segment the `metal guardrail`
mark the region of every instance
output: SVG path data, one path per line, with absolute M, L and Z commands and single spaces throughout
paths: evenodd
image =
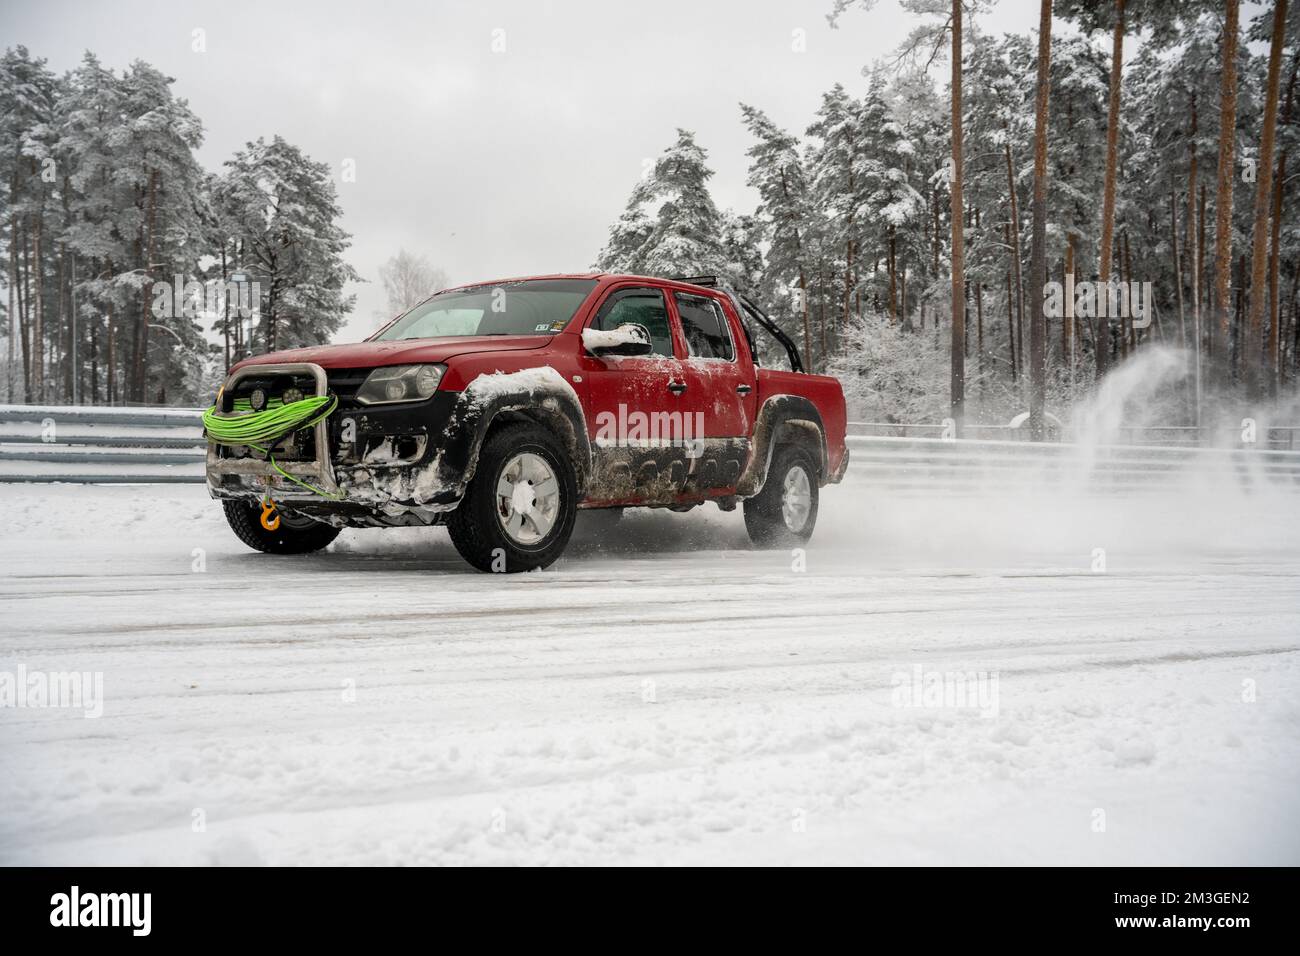
M 202 436 L 201 411 L 197 409 L 132 407 L 128 408 L 37 406 L 0 406 L 0 484 L 21 482 L 102 484 L 171 483 L 203 483 L 206 443 Z
M 1240 430 L 1233 427 L 1144 425 L 1140 426 L 1118 426 L 1115 436 L 1121 444 L 1130 445 L 1234 447 L 1249 448 L 1240 439 Z M 945 429 L 943 424 L 878 422 L 848 422 L 849 435 L 868 437 L 940 437 Z M 968 424 L 961 429 L 962 439 L 1032 441 L 1031 434 L 1027 426 Z M 1262 430 L 1258 446 L 1276 450 L 1300 450 L 1300 426 L 1271 426 Z M 1069 440 L 1067 431 L 1053 440 Z
M 1300 492 L 1300 452 L 1265 448 L 1210 448 L 1189 444 L 1125 444 L 1091 447 L 1062 442 L 1028 442 L 1007 426 L 973 426 L 985 437 L 948 440 L 937 437 L 944 426 L 850 423 L 854 426 L 912 430 L 925 437 L 849 434 L 851 463 L 846 482 L 908 493 L 975 493 L 992 490 L 1103 491 L 1156 489 L 1196 477 L 1253 489 L 1272 488 Z M 0 482 L 137 483 L 203 483 L 205 448 L 198 409 L 96 409 L 34 406 L 0 406 Z
M 133 427 L 200 426 L 202 409 L 166 408 L 129 408 L 117 409 L 100 406 L 26 406 L 0 405 L 0 423 L 40 423 L 47 419 L 52 419 L 59 425 L 69 424 L 129 426 Z
M 1096 493 L 1166 489 L 1177 483 L 1203 483 L 1207 489 L 1279 490 L 1300 493 L 1300 452 L 1259 449 L 1219 449 L 1182 446 L 1130 445 L 1085 446 L 1068 443 L 850 436 L 847 441 L 852 458 L 846 481 L 901 491 L 971 493 L 994 491 Z
M 66 446 L 117 447 L 140 448 L 205 448 L 206 443 L 202 437 L 196 438 L 165 436 L 154 436 L 126 437 L 107 435 L 75 435 L 67 436 L 60 434 L 55 445 Z M 36 435 L 20 435 L 6 436 L 0 430 L 0 443 L 21 445 L 28 444 L 51 444 L 41 437 Z

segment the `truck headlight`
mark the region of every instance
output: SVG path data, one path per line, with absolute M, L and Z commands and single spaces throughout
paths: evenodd
M 372 371 L 356 394 L 356 402 L 367 405 L 397 403 L 427 399 L 435 393 L 446 367 L 439 364 L 423 364 L 379 368 Z

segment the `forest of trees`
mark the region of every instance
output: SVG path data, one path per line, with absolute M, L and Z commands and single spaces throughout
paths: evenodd
M 752 216 L 717 210 L 709 194 L 707 154 L 685 130 L 638 183 L 596 264 L 602 268 L 664 275 L 722 273 L 750 291 L 801 345 L 808 365 L 840 375 L 851 395 L 874 394 L 867 412 L 909 420 L 990 420 L 1026 408 L 1040 424 L 1044 409 L 1066 408 L 1111 368 L 1157 343 L 1199 354 L 1204 406 L 1227 407 L 1294 394 L 1300 354 L 1300 215 L 1288 196 L 1299 117 L 1293 109 L 1300 56 L 1296 19 L 1281 0 L 1245 23 L 1237 0 L 1056 0 L 1041 0 L 1038 34 L 986 35 L 979 30 L 983 2 L 902 0 L 918 25 L 896 57 L 867 69 L 858 89 L 832 87 L 802 133 L 779 129 L 756 103 L 740 105 L 750 134 L 749 181 L 760 197 Z M 842 29 L 866 29 L 871 0 L 832 0 L 831 23 Z M 1191 371 L 1172 412 L 1183 424 L 1197 421 L 1196 373 Z M 945 85 L 934 79 L 944 61 L 953 68 Z M 1135 293 L 1124 310 L 1119 285 Z
M 751 142 L 745 161 L 758 207 L 742 213 L 718 209 L 709 192 L 709 156 L 685 129 L 637 182 L 595 265 L 603 269 L 657 275 L 721 273 L 754 295 L 801 345 L 806 366 L 839 375 L 863 414 L 901 420 L 997 421 L 1027 408 L 1035 425 L 1089 393 L 1108 370 L 1159 344 L 1195 357 L 1168 413 L 1170 424 L 1195 424 L 1201 413 L 1294 399 L 1300 367 L 1300 205 L 1289 200 L 1297 174 L 1300 0 L 1242 7 L 1238 0 L 1040 0 L 1038 31 L 994 36 L 980 30 L 989 0 L 901 0 L 916 26 L 898 53 L 825 92 L 801 131 L 781 129 L 758 102 L 739 105 Z M 249 143 L 213 173 L 195 161 L 203 126 L 166 76 L 142 61 L 115 73 L 91 55 L 61 77 L 20 45 L 0 57 L 0 249 L 6 293 L 0 300 L 0 400 L 31 402 L 204 404 L 227 365 L 250 352 L 328 341 L 353 306 L 345 234 L 330 169 L 278 137 Z M 381 276 L 389 300 L 397 305 L 446 280 L 418 257 L 398 256 Z M 832 26 L 848 31 L 869 29 L 873 0 L 825 0 Z
M 343 286 L 359 277 L 343 258 L 350 237 L 337 225 L 341 213 L 329 168 L 278 137 L 249 143 L 214 173 L 202 169 L 194 157 L 204 135 L 200 119 L 171 91 L 172 80 L 140 60 L 118 75 L 87 53 L 78 68 L 58 77 L 21 45 L 0 57 L 0 253 L 4 259 L 5 286 L 0 397 L 7 401 L 107 404 L 206 404 L 231 362 L 251 352 L 327 341 L 354 305 Z

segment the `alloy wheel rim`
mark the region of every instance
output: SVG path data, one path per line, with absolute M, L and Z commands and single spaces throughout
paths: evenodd
M 554 527 L 559 516 L 561 500 L 560 487 L 554 471 L 544 458 L 532 452 L 522 452 L 510 458 L 500 472 L 495 489 L 496 513 L 502 528 L 509 539 L 518 545 L 533 546 L 544 540 Z
M 783 482 L 781 501 L 782 516 L 786 526 L 791 532 L 801 532 L 806 525 L 811 509 L 812 499 L 810 482 L 806 471 L 802 466 L 796 465 L 787 472 Z

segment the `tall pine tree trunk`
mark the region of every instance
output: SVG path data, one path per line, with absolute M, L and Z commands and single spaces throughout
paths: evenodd
M 1179 317 L 1179 326 L 1180 342 L 1183 348 L 1188 348 L 1188 339 L 1180 258 L 1178 234 L 1177 206 L 1175 192 L 1171 186 L 1169 205 L 1170 210 L 1171 252 L 1177 305 Z
M 897 297 L 896 252 L 896 232 L 895 227 L 892 223 L 889 227 L 889 245 L 888 270 L 890 319 L 892 323 L 897 323 L 899 319 Z
M 1062 358 L 1066 367 L 1070 386 L 1074 385 L 1076 370 L 1076 352 L 1075 307 L 1074 292 L 1076 261 L 1075 253 L 1076 241 L 1076 233 L 1070 232 L 1067 237 L 1065 268 L 1066 279 L 1065 286 L 1066 292 L 1063 305 L 1064 316 L 1062 325 L 1063 329 Z
M 909 332 L 913 330 L 913 324 L 911 320 L 908 308 L 907 289 L 907 265 L 905 259 L 900 268 L 900 307 L 903 329 Z
M 826 321 L 826 293 L 824 269 L 823 263 L 819 262 L 818 269 L 819 303 L 819 325 L 821 358 L 824 364 L 827 348 Z M 815 371 L 817 366 L 810 364 L 810 370 Z
M 34 220 L 32 232 L 32 239 L 34 254 L 34 306 L 31 325 L 32 357 L 31 363 L 32 369 L 31 384 L 33 400 L 39 403 L 45 401 L 44 358 L 44 339 L 43 316 L 44 312 L 42 236 L 42 218 L 39 214 Z
M 952 50 L 951 113 L 952 173 L 950 188 L 952 228 L 952 268 L 951 301 L 952 315 L 950 390 L 951 396 L 951 414 L 959 436 L 963 425 L 965 406 L 965 353 L 964 243 L 962 133 L 962 0 L 952 0 Z
M 90 324 L 90 405 L 99 405 L 99 320 L 97 319 Z
M 1243 345 L 1242 365 L 1249 397 L 1256 402 L 1263 397 L 1263 323 L 1267 298 L 1267 275 L 1269 236 L 1269 218 L 1272 196 L 1274 152 L 1278 107 L 1282 53 L 1284 41 L 1287 0 L 1275 0 L 1275 4 L 1267 79 L 1267 88 L 1257 177 L 1253 227 L 1250 299 Z
M 1298 295 L 1300 291 L 1300 259 L 1293 266 L 1292 280 L 1289 301 L 1291 305 L 1291 356 L 1292 378 L 1294 379 L 1300 370 L 1300 299 Z
M 1122 83 L 1123 44 L 1125 28 L 1125 0 L 1115 0 L 1115 18 L 1110 76 L 1106 160 L 1103 195 L 1102 227 L 1100 244 L 1099 283 L 1103 286 L 1110 281 L 1114 231 L 1119 130 Z M 1110 336 L 1106 317 L 1098 320 L 1096 357 L 1098 378 L 1104 375 L 1109 361 Z
M 1197 194 L 1198 156 L 1196 138 L 1198 127 L 1198 107 L 1194 91 L 1191 98 L 1191 114 L 1188 140 L 1190 153 L 1188 182 L 1187 251 L 1192 317 L 1192 398 L 1191 402 L 1193 423 L 1199 427 L 1201 416 L 1201 403 L 1203 388 L 1203 359 L 1206 349 L 1204 338 L 1201 286 L 1204 270 L 1204 206 L 1202 201 L 1198 211 Z M 1204 197 L 1204 186 L 1200 194 Z
M 60 243 L 58 270 L 58 307 L 56 311 L 58 326 L 62 343 L 62 355 L 59 363 L 63 368 L 63 401 L 71 404 L 74 391 L 73 382 L 72 340 L 73 328 L 65 309 L 65 266 L 68 254 L 66 243 Z
M 21 323 L 20 332 L 20 345 L 23 369 L 24 399 L 28 402 L 32 402 L 31 356 L 32 352 L 30 338 L 31 316 L 31 290 L 30 286 L 31 268 L 31 254 L 29 238 L 30 217 L 27 217 L 28 223 L 21 233 L 20 281 L 18 290 L 19 310 Z
M 1018 361 L 1015 332 L 1014 326 L 1015 322 L 1013 300 L 1013 286 L 1012 273 L 1009 269 L 1006 274 L 1006 295 L 1008 326 L 1008 355 L 1013 386 L 1018 382 Z
M 1226 387 L 1231 382 L 1232 368 L 1229 347 L 1229 328 L 1231 315 L 1232 219 L 1237 86 L 1236 66 L 1238 38 L 1239 0 L 1225 0 L 1225 22 L 1221 56 L 1220 123 L 1216 199 L 1214 314 L 1211 321 L 1213 361 L 1222 384 Z
M 808 365 L 808 371 L 812 371 L 811 367 L 812 355 L 811 324 L 809 294 L 805 270 L 801 259 L 799 274 L 801 294 L 803 332 L 805 356 L 804 360 Z
M 1047 128 L 1049 112 L 1051 31 L 1051 0 L 1041 0 L 1037 73 L 1030 273 L 1030 296 L 1034 305 L 1030 312 L 1030 431 L 1034 440 L 1042 441 L 1045 437 L 1046 357 L 1046 321 L 1043 291 L 1046 274 L 1047 164 Z M 1123 0 L 1119 0 L 1121 11 Z
M 1005 120 L 1002 127 L 1008 135 L 1004 142 L 1004 154 L 1007 173 L 1011 222 L 1008 229 L 1007 244 L 1010 249 L 1013 267 L 1015 306 L 1015 324 L 1012 330 L 1016 345 L 1014 353 L 1024 353 L 1020 347 L 1023 342 L 1023 319 L 1024 293 L 1022 271 L 1022 259 L 1020 243 L 1020 224 L 1017 192 L 1011 151 L 1009 144 L 1009 131 Z M 1020 369 L 1013 363 L 1013 382 L 1017 377 Z M 1023 354 L 1020 354 L 1019 361 L 1023 361 Z
M 116 404 L 117 392 L 117 378 L 116 371 L 117 361 L 113 306 L 111 302 L 107 306 L 106 384 L 106 396 L 107 404 L 111 406 Z
M 153 295 L 147 280 L 142 290 L 142 302 L 131 375 L 128 379 L 131 400 L 141 403 L 145 402 L 147 389 L 149 334 L 150 328 L 150 308 Z M 151 170 L 149 175 L 144 236 L 142 269 L 146 279 L 152 274 L 156 223 L 157 183 L 158 170 Z
M 7 345 L 7 375 L 6 402 L 11 403 L 15 402 L 15 381 L 17 374 L 16 364 L 17 360 L 16 344 L 19 333 L 17 309 L 17 283 L 18 279 L 17 256 L 17 239 L 16 216 L 11 215 L 10 224 L 9 272 L 7 281 L 9 330 Z
M 1131 302 L 1130 307 L 1124 309 L 1121 324 L 1121 354 L 1126 358 L 1136 346 L 1135 333 L 1132 325 L 1131 314 Z M 1117 252 L 1121 252 L 1122 259 L 1121 266 L 1121 282 L 1127 288 L 1131 288 L 1132 272 L 1127 229 L 1119 237 Z
M 842 306 L 837 328 L 841 328 L 847 325 L 852 298 L 853 244 L 852 239 L 846 241 L 846 264 L 844 276 L 844 284 Z
M 224 369 L 228 372 L 232 364 L 231 359 L 231 346 L 230 325 L 229 278 L 226 242 L 223 241 L 221 251 L 221 265 L 222 281 L 224 290 L 222 298 L 223 306 L 223 314 L 222 325 L 224 344 Z
M 1271 394 L 1276 397 L 1282 383 L 1280 270 L 1281 248 L 1281 222 L 1286 179 L 1287 156 L 1288 150 L 1284 147 L 1281 151 L 1274 180 L 1272 219 L 1272 232 L 1269 269 L 1269 335 L 1267 350 Z M 1294 54 L 1287 88 L 1286 103 L 1282 123 L 1285 128 L 1290 123 L 1297 72 L 1300 68 L 1300 49 Z
M 940 204 L 938 188 L 932 190 L 932 214 L 933 228 L 931 229 L 932 273 L 936 280 L 939 274 L 940 244 Z
M 98 391 L 99 369 L 98 320 L 89 323 L 90 349 L 90 405 L 99 405 Z

